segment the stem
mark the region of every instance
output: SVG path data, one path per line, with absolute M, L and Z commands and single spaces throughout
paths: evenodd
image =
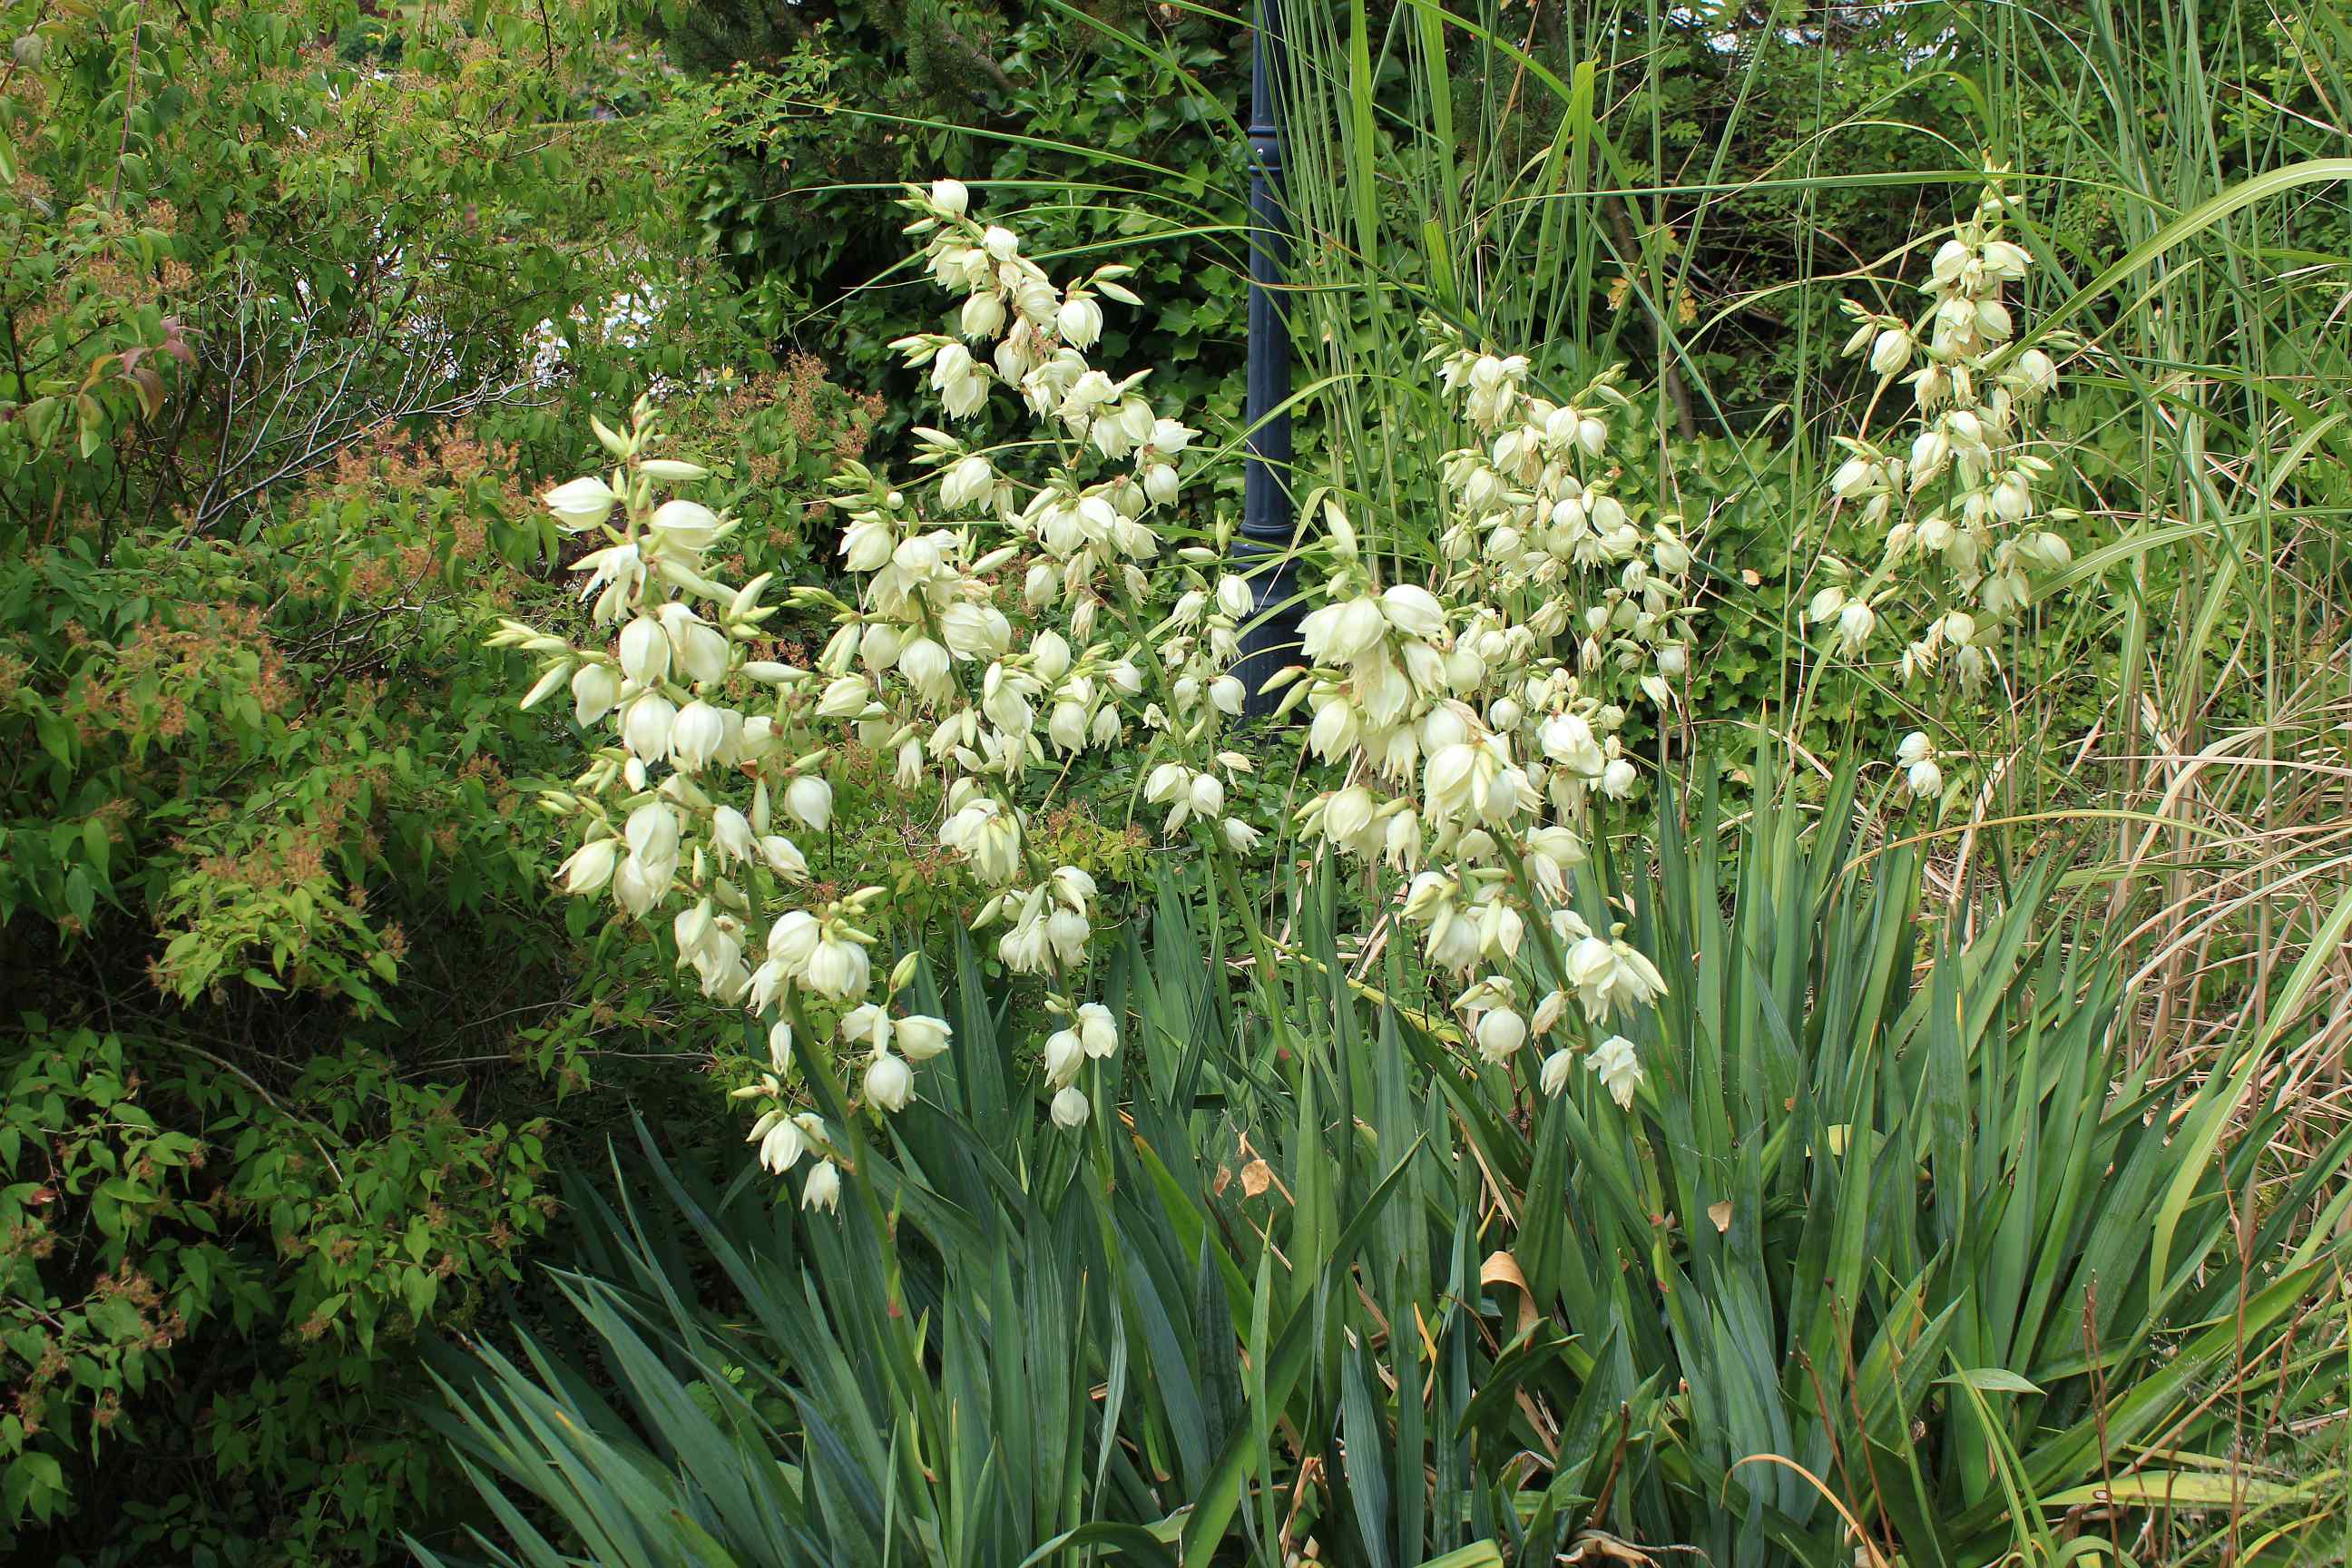
M 124 92 L 125 100 L 116 160 L 110 179 L 108 196 L 110 206 L 113 205 L 120 188 L 122 162 L 127 153 L 132 114 L 136 100 L 145 0 L 141 0 L 134 14 L 131 33 L 130 57 Z

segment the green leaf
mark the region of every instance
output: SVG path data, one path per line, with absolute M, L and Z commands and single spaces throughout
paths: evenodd
M 2315 1482 L 2289 1485 L 2242 1474 L 2199 1471 L 2138 1471 L 2117 1479 L 2066 1489 L 2042 1500 L 2046 1509 L 2062 1509 L 2108 1502 L 2155 1507 L 2225 1508 L 2239 1505 L 2263 1507 L 2304 1500 L 2315 1494 Z
M 1936 1379 L 1937 1384 L 1962 1385 L 1987 1392 L 2041 1395 L 2043 1390 L 2020 1374 L 2002 1368 L 1974 1368 L 1962 1370 Z

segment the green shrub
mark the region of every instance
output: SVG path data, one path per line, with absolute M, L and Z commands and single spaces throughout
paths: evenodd
M 430 1509 L 428 1485 L 440 1468 L 399 1396 L 421 1327 L 464 1325 L 491 1295 L 520 1278 L 516 1259 L 551 1215 L 544 1123 L 469 1125 L 456 1089 L 401 1082 L 394 1061 L 359 1044 L 315 1058 L 280 1097 L 190 1042 L 57 1032 L 30 1018 L 22 1055 L 12 1054 L 0 1126 L 0 1224 L 6 1235 L 0 1336 L 11 1363 L 16 1403 L 0 1424 L 0 1468 L 9 1521 L 57 1527 L 102 1497 L 112 1512 L 104 1537 L 114 1551 L 164 1549 L 249 1561 L 342 1555 Z
M 646 1057 L 707 1054 L 712 1020 L 670 999 L 658 943 L 593 937 L 546 907 L 549 863 L 518 804 L 559 754 L 552 729 L 511 710 L 509 661 L 480 650 L 483 618 L 499 610 L 564 615 L 556 535 L 520 500 L 541 463 L 576 458 L 575 401 L 665 387 L 683 432 L 741 475 L 742 567 L 802 574 L 828 543 L 805 506 L 818 477 L 863 447 L 873 418 L 806 356 L 781 361 L 756 332 L 672 185 L 704 144 L 694 123 L 642 111 L 667 76 L 603 6 L 487 5 L 362 16 L 348 5 L 64 7 L 0 4 L 9 50 L 0 97 L 0 1050 L 9 1258 L 0 1286 L 0 1378 L 16 1400 L 0 1444 L 0 1551 L 39 1561 L 362 1562 L 456 1496 L 409 1414 L 422 1334 L 463 1326 L 509 1288 L 551 1215 L 551 1170 L 604 1112 L 583 1091 Z M 663 1118 L 675 1099 L 653 1079 L 646 1110 Z

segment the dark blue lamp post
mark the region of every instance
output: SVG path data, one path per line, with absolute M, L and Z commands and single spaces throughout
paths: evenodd
M 1248 428 L 1243 521 L 1234 552 L 1235 570 L 1251 573 L 1257 614 L 1241 637 L 1242 657 L 1234 670 L 1247 686 L 1246 711 L 1269 713 L 1281 694 L 1261 695 L 1263 683 L 1297 658 L 1299 620 L 1295 566 L 1286 557 L 1297 526 L 1288 474 L 1292 452 L 1290 413 L 1281 409 L 1290 395 L 1290 346 L 1286 311 L 1276 301 L 1290 251 L 1289 221 L 1282 190 L 1283 161 L 1279 87 L 1285 65 L 1281 0 L 1258 0 L 1254 46 L 1248 141 L 1251 279 L 1248 296 L 1246 419 Z

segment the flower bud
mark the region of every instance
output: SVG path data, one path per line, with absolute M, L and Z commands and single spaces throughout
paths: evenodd
M 575 719 L 583 727 L 592 726 L 611 711 L 619 700 L 623 683 L 621 673 L 608 664 L 583 665 L 573 676 L 571 686 L 575 700 Z

